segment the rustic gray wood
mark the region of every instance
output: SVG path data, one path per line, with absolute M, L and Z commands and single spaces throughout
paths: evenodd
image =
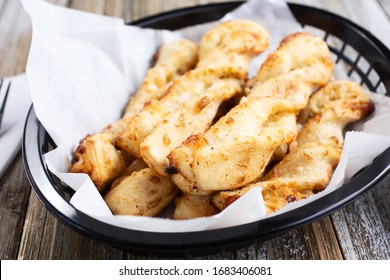
M 18 256 L 18 252 L 26 213 L 26 209 L 28 202 L 30 192 L 30 188 L 24 173 L 23 165 L 21 159 L 12 163 L 7 170 L 6 174 L 0 180 L 0 219 L 1 223 L 0 230 L 0 259 L 16 259 Z M 20 152 L 18 156 L 20 157 Z
M 292 230 L 265 242 L 257 242 L 247 247 L 205 256 L 187 258 L 194 259 L 342 259 L 390 259 L 390 195 L 389 185 L 390 177 L 386 177 L 382 182 L 360 198 L 341 210 L 327 217 L 300 228 Z M 81 235 L 68 228 L 50 214 L 42 205 L 30 187 L 24 174 L 21 154 L 19 154 L 0 181 L 0 259 L 154 259 L 122 251 L 100 242 Z M 0 76 L 14 75 L 25 71 L 31 35 L 31 25 L 28 17 L 22 9 L 19 1 L 6 0 L 0 2 Z M 50 0 L 54 4 L 90 12 L 123 18 L 126 22 L 165 11 L 207 3 L 224 2 L 224 0 L 171 0 L 167 1 L 155 0 L 102 0 L 92 1 L 70 0 Z M 388 32 L 390 25 L 390 5 L 388 0 L 372 0 L 368 1 L 358 0 L 292 0 L 292 2 L 321 7 L 348 18 L 362 25 L 376 35 L 390 47 L 390 36 Z
M 21 153 L 19 153 L 16 160 L 9 166 L 4 176 L 0 180 L 0 220 L 1 224 L 0 231 L 0 259 L 16 259 L 18 255 L 19 246 L 23 228 L 29 196 L 31 189 L 24 174 L 24 170 L 21 158 Z M 1 36 L 0 43 L 0 77 L 22 73 L 25 71 L 25 65 L 29 47 L 29 43 L 31 34 L 28 22 L 28 18 L 23 16 L 24 11 L 22 11 L 19 1 L 2 1 L 0 5 L 0 32 Z
M 337 233 L 344 256 L 348 259 L 389 259 L 390 256 L 390 201 L 389 197 L 390 193 L 389 183 L 390 179 L 388 175 L 382 183 L 376 186 L 371 190 L 356 201 L 337 212 L 332 215 L 332 219 Z
M 35 194 L 31 194 L 30 201 L 25 222 L 21 245 L 18 258 L 21 259 L 123 259 L 123 252 L 102 243 L 81 235 L 68 228 L 60 222 L 45 209 L 37 198 Z

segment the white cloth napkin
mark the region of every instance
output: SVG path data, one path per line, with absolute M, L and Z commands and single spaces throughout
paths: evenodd
M 7 101 L 3 118 L 3 122 L 0 131 L 0 177 L 2 176 L 13 159 L 19 150 L 21 146 L 25 120 L 29 109 L 32 103 L 29 89 L 26 74 L 20 75 L 4 79 L 4 83 L 0 93 L 0 101 L 3 100 L 8 82 L 11 81 L 11 86 Z

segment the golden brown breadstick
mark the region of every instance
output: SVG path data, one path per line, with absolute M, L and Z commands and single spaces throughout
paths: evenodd
M 296 114 L 306 106 L 310 96 L 318 87 L 326 84 L 332 76 L 333 64 L 330 58 L 328 47 L 324 41 L 308 33 L 301 32 L 289 36 L 283 40 L 280 46 L 274 53 L 270 55 L 250 83 L 248 96 L 242 99 L 239 105 L 233 108 L 206 132 L 200 135 L 189 137 L 182 146 L 172 151 L 169 156 L 171 170 L 179 173 L 191 183 L 184 186 L 191 186 L 202 191 L 231 190 L 247 185 L 260 177 L 276 149 L 281 145 L 293 141 L 297 135 Z M 192 190 L 185 190 L 180 186 L 181 191 L 190 192 Z
M 210 125 L 216 114 L 219 107 L 222 102 L 241 92 L 246 78 L 251 59 L 266 48 L 269 40 L 267 31 L 256 23 L 248 21 L 227 21 L 212 29 L 203 36 L 199 48 L 199 61 L 196 68 L 175 81 L 164 96 L 158 101 L 151 102 L 145 106 L 143 110 L 132 119 L 123 134 L 118 138 L 117 146 L 136 157 L 142 157 L 147 163 L 161 174 L 165 174 L 165 169 L 169 163 L 166 157 L 170 151 L 179 145 L 190 135 L 204 132 Z
M 246 78 L 251 58 L 265 49 L 268 45 L 268 33 L 260 26 L 252 22 L 244 21 L 233 21 L 223 23 L 206 33 L 201 40 L 199 52 L 200 61 L 195 69 L 187 73 L 175 81 L 165 94 L 160 100 L 154 100 L 146 104 L 144 108 L 130 120 L 125 132 L 117 139 L 117 146 L 125 150 L 135 156 L 142 157 L 151 167 L 162 175 L 166 175 L 165 168 L 169 165 L 166 157 L 172 149 L 181 144 L 183 140 L 191 134 L 205 131 L 211 124 L 222 102 L 241 92 Z M 176 217 L 189 217 L 195 213 L 190 214 L 189 207 L 189 202 L 196 203 L 200 203 L 200 199 L 178 199 L 179 208 Z M 214 209 L 209 200 L 209 210 Z
M 309 119 L 304 126 L 297 139 L 290 147 L 290 153 L 280 162 L 259 182 L 235 191 L 223 191 L 213 200 L 220 209 L 226 207 L 252 188 L 258 186 L 262 188 L 262 192 L 267 212 L 274 212 L 289 203 L 309 196 L 316 192 L 323 190 L 329 183 L 334 169 L 339 161 L 343 143 L 343 131 L 345 126 L 364 117 L 372 111 L 372 104 L 368 96 L 358 83 L 347 81 L 336 81 L 329 84 L 314 94 L 303 114 Z
M 133 158 L 124 152 L 116 149 L 114 142 L 126 126 L 129 119 L 136 113 L 143 108 L 145 102 L 158 98 L 163 94 L 172 82 L 176 78 L 192 68 L 197 63 L 197 46 L 193 43 L 184 39 L 182 39 L 171 43 L 163 45 L 160 49 L 158 59 L 155 66 L 149 70 L 143 82 L 137 92 L 128 103 L 124 117 L 116 122 L 109 125 L 100 133 L 89 135 L 84 139 L 80 143 L 76 150 L 70 171 L 74 173 L 87 173 L 90 177 L 99 191 L 104 191 L 107 185 L 125 169 Z
M 151 100 L 159 99 L 163 95 L 174 80 L 193 68 L 194 68 L 198 60 L 198 47 L 192 42 L 185 39 L 181 39 L 171 43 L 163 44 L 160 48 L 155 66 L 149 70 L 138 91 L 130 100 L 125 110 L 125 117 L 129 117 L 134 115 L 141 111 L 145 103 Z

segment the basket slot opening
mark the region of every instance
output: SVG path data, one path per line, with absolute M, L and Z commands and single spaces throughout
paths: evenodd
M 366 91 L 370 91 L 370 90 L 365 83 L 361 83 L 362 88 Z
M 352 65 L 351 63 L 351 68 L 349 72 L 348 71 L 348 76 L 350 76 L 353 70 L 354 71 L 357 67 L 357 65 L 361 57 L 361 56 L 359 53 L 358 55 L 354 62 L 353 63 Z
M 386 88 L 383 82 L 380 82 L 377 87 L 376 89 L 376 93 L 384 95 L 388 95 L 386 89 Z
M 328 33 L 326 39 L 324 39 L 328 46 L 338 50 L 337 53 L 342 53 L 342 49 L 345 42 L 344 42 L 339 38 L 333 35 L 329 34 Z
M 375 89 L 376 91 L 381 83 L 380 79 L 375 86 Z
M 329 46 L 331 52 L 336 54 L 331 57 L 337 56 L 336 63 L 342 67 L 350 78 L 354 81 L 366 86 L 368 90 L 375 91 L 379 88 L 382 81 L 381 80 L 378 74 L 374 69 L 372 65 L 360 54 L 352 47 L 347 44 L 342 46 L 340 51 L 333 46 Z
M 362 72 L 367 73 L 367 72 L 369 73 L 372 71 L 370 70 L 369 72 L 370 67 L 371 69 L 371 65 L 362 55 L 361 58 L 357 62 L 357 66 Z
M 359 58 L 360 54 L 355 48 L 354 49 L 351 45 L 347 44 L 343 52 L 343 55 L 347 57 L 352 61 L 355 61 L 356 64 Z
M 370 79 L 360 68 L 356 67 L 350 70 L 353 70 L 349 72 L 348 75 L 353 81 L 358 82 L 362 85 L 366 87 L 365 88 L 371 91 L 375 91 L 377 86 L 376 85 L 377 81 L 376 83 L 373 83 Z
M 369 74 L 368 76 L 367 74 L 368 79 L 371 83 L 373 86 L 373 90 L 376 90 L 381 82 L 380 78 L 378 74 L 375 70 L 371 70 Z
M 340 78 L 343 79 L 349 77 L 350 74 L 349 73 L 351 72 L 351 68 L 350 64 L 343 60 L 343 59 L 339 59 L 341 60 L 337 63 L 339 69 L 343 70 L 342 71 L 342 73 L 340 73 L 345 75 L 341 75 Z
M 352 71 L 350 75 L 349 76 L 351 79 L 352 80 L 358 83 L 363 84 L 364 82 L 364 81 L 357 71 Z
M 332 60 L 332 61 L 336 61 L 336 63 L 337 63 L 339 56 L 337 52 L 338 51 L 331 51 L 330 55 Z

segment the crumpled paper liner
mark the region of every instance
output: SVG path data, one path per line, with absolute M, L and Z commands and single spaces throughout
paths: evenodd
M 71 200 L 71 204 L 80 211 L 99 220 L 121 227 L 138 230 L 161 232 L 182 232 L 221 228 L 253 222 L 265 218 L 265 208 L 260 188 L 255 188 L 216 216 L 180 221 L 162 218 L 127 216 L 113 216 L 87 174 L 68 174 L 72 152 L 79 141 L 87 134 L 97 133 L 108 124 L 120 118 L 120 114 L 129 97 L 129 93 L 134 93 L 150 65 L 153 56 L 160 44 L 181 37 L 198 41 L 202 34 L 216 24 L 215 22 L 187 28 L 173 32 L 162 30 L 143 29 L 132 26 L 126 26 L 121 19 L 91 14 L 55 6 L 39 0 L 23 0 L 23 5 L 33 21 L 33 34 L 27 69 L 27 74 L 36 115 L 55 142 L 58 147 L 45 155 L 46 162 L 50 170 L 65 183 L 76 191 Z M 344 150 L 338 167 L 328 188 L 324 191 L 307 199 L 292 203 L 273 215 L 287 211 L 314 200 L 339 187 L 361 168 L 371 163 L 374 158 L 390 146 L 390 130 L 381 119 L 388 118 L 390 102 L 385 96 L 373 95 L 376 110 L 369 120 L 353 129 L 371 133 L 355 132 L 347 133 Z M 284 37 L 301 29 L 288 8 L 287 4 L 281 0 L 253 0 L 244 4 L 234 11 L 226 15 L 223 19 L 250 19 L 258 22 L 269 30 L 271 37 L 271 44 L 267 51 L 252 61 L 249 77 L 254 75 L 268 53 L 274 51 Z

